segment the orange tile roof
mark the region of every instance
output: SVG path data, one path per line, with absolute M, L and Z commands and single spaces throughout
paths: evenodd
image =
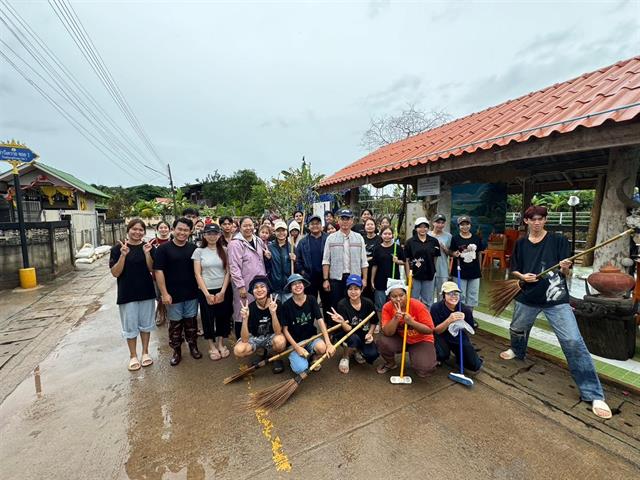
M 459 119 L 398 142 L 384 146 L 321 181 L 319 187 L 338 186 L 343 182 L 384 172 L 448 158 L 515 142 L 524 142 L 533 137 L 540 138 L 546 137 L 555 132 L 562 133 L 570 132 L 579 127 L 596 127 L 607 121 L 620 122 L 632 119 L 640 114 L 640 55 L 562 83 L 557 84 Z

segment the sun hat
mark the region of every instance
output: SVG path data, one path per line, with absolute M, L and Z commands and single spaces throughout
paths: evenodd
M 417 227 L 422 224 L 426 224 L 428 227 L 430 224 L 427 218 L 425 217 L 418 217 L 415 222 L 413 226 Z
M 263 275 L 256 275 L 251 281 L 249 285 L 249 292 L 253 292 L 254 289 L 256 285 L 260 284 L 264 284 L 266 287 L 268 292 L 271 292 L 271 286 L 268 277 Z
M 292 230 L 296 230 L 301 231 L 300 226 L 297 221 L 292 221 L 289 225 L 288 229 L 290 233 Z
M 392 291 L 399 288 L 407 292 L 408 288 L 408 287 L 402 280 L 394 279 L 389 278 L 387 281 L 387 287 L 385 292 L 386 296 L 389 296 L 391 292 Z
M 293 283 L 299 281 L 304 282 L 302 283 L 306 286 L 305 287 L 309 285 L 309 281 L 305 279 L 302 275 L 298 274 L 293 274 L 288 277 L 287 282 L 284 288 L 285 292 L 290 292 L 291 290 L 290 288 Z
M 282 228 L 286 230 L 287 230 L 287 223 L 282 220 L 276 220 L 274 224 L 274 231 L 279 229 Z
M 449 281 L 445 282 L 444 282 L 441 288 L 441 293 L 461 292 L 460 288 L 458 286 L 455 282 Z

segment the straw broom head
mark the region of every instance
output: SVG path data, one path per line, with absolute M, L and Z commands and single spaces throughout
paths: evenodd
M 250 366 L 242 368 L 239 372 L 231 376 L 227 377 L 223 380 L 223 384 L 227 384 L 231 383 L 252 373 L 258 368 L 265 366 L 268 363 L 264 360 L 261 361 Z
M 500 315 L 521 291 L 520 280 L 509 280 L 496 282 L 489 293 L 489 306 L 495 317 L 496 316 Z
M 250 409 L 263 409 L 268 411 L 281 407 L 296 391 L 301 381 L 307 376 L 304 373 L 292 379 L 284 381 L 255 393 L 251 395 L 245 406 Z

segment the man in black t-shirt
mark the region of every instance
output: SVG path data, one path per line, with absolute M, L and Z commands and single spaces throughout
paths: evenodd
M 181 347 L 183 339 L 183 332 L 193 358 L 200 359 L 202 355 L 197 348 L 197 332 L 198 288 L 194 273 L 193 262 L 191 258 L 196 246 L 188 241 L 193 225 L 188 218 L 182 217 L 175 220 L 173 224 L 173 238 L 156 249 L 154 253 L 154 267 L 157 285 L 161 293 L 162 302 L 167 306 L 167 317 L 169 321 L 169 343 L 174 352 L 170 361 L 172 366 L 178 365 L 181 360 Z
M 247 304 L 247 300 L 243 300 L 241 311 L 241 336 L 234 348 L 234 353 L 238 358 L 247 357 L 255 353 L 258 348 L 263 348 L 266 356 L 269 352 L 282 352 L 286 347 L 286 340 L 283 334 L 279 319 L 282 308 L 277 301 L 277 295 L 271 296 L 269 281 L 266 276 L 255 276 L 248 287 L 255 300 Z M 281 373 L 284 368 L 280 360 L 273 362 L 273 373 Z
M 348 332 L 368 316 L 375 311 L 373 302 L 362 295 L 363 286 L 362 279 L 359 275 L 352 274 L 346 279 L 347 297 L 339 302 L 336 309 L 332 309 L 330 313 L 333 322 L 342 326 L 342 330 L 334 334 L 334 342 L 339 340 Z M 357 363 L 362 364 L 366 363 L 373 364 L 379 354 L 376 345 L 373 341 L 373 329 L 369 326 L 378 324 L 378 318 L 376 313 L 370 321 L 346 340 L 342 358 L 339 363 L 339 371 L 345 374 L 349 372 L 349 361 L 352 354 Z
M 291 292 L 293 296 L 283 304 L 281 321 L 285 337 L 294 349 L 289 356 L 290 365 L 295 374 L 299 374 L 307 370 L 310 364 L 309 359 L 310 354 L 321 354 L 327 353 L 329 357 L 335 353 L 335 349 L 331 343 L 317 300 L 313 297 L 305 294 L 305 287 L 308 286 L 308 281 L 298 274 L 293 274 L 288 279 L 285 290 Z M 302 347 L 299 343 L 317 334 L 314 322 L 320 327 L 323 337 L 315 340 Z
M 501 353 L 500 357 L 506 360 L 517 358 L 521 360 L 525 358 L 529 336 L 537 315 L 543 312 L 557 337 L 568 364 L 572 376 L 580 391 L 581 400 L 592 403 L 592 412 L 600 418 L 611 418 L 612 414 L 610 409 L 604 401 L 604 394 L 592 359 L 578 328 L 576 319 L 570 305 L 566 278 L 570 273 L 572 262 L 566 259 L 570 256 L 569 242 L 563 237 L 546 231 L 544 227 L 547 219 L 547 208 L 540 206 L 531 206 L 525 211 L 524 220 L 529 229 L 528 237 L 517 240 L 510 265 L 512 275 L 521 281 L 522 290 L 516 298 L 514 312 L 510 327 L 511 348 Z M 538 280 L 537 275 L 557 264 L 561 265 L 559 271 L 553 271 Z

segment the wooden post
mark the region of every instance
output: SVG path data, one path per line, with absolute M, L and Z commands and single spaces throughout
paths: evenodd
M 535 186 L 533 178 L 528 177 L 524 179 L 523 183 L 522 204 L 521 219 L 524 218 L 524 213 L 526 209 L 530 206 L 534 195 L 534 190 Z
M 600 175 L 596 185 L 596 189 L 587 236 L 585 248 L 586 249 L 593 247 L 596 243 L 597 231 L 600 219 L 606 179 L 606 175 Z M 594 253 L 589 253 L 582 257 L 582 266 L 593 266 Z
M 626 226 L 627 209 L 618 196 L 618 189 L 622 189 L 622 193 L 632 198 L 634 182 L 628 182 L 629 177 L 636 179 L 640 162 L 640 150 L 636 147 L 622 147 L 609 149 L 609 161 L 607 173 L 607 177 L 602 204 L 602 211 L 606 214 L 601 217 L 598 227 L 596 244 L 601 242 L 625 230 Z M 621 241 L 612 243 L 600 249 L 595 252 L 593 266 L 595 270 L 610 262 L 619 267 L 623 258 L 629 257 L 629 241 Z

